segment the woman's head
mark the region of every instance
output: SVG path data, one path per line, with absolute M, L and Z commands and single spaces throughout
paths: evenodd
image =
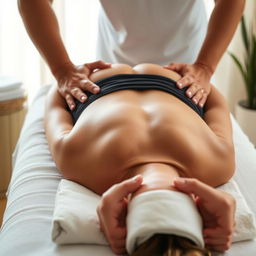
M 211 254 L 208 250 L 197 245 L 195 245 L 195 243 L 190 240 L 186 238 L 173 235 L 160 234 L 156 234 L 140 245 L 131 255 L 132 256 L 211 256 Z
M 198 248 L 204 248 L 204 241 L 202 233 L 202 219 L 194 202 L 191 197 L 180 192 L 165 190 L 155 190 L 153 191 L 148 191 L 138 195 L 131 200 L 128 206 L 128 212 L 126 220 L 127 228 L 127 232 L 126 247 L 128 252 L 132 255 L 146 241 L 150 241 L 143 250 L 152 244 L 158 244 L 158 246 L 153 246 L 153 248 L 157 247 L 162 248 L 172 248 L 171 244 L 175 245 L 174 248 L 178 245 L 182 244 L 181 248 L 188 244 L 183 241 L 194 241 L 189 243 L 189 247 L 196 247 L 193 245 L 198 245 Z M 150 240 L 157 234 L 166 234 L 161 237 L 165 239 Z M 169 234 L 173 234 L 172 239 L 166 239 L 170 238 Z M 152 254 L 143 254 L 146 255 L 159 255 L 154 253 Z M 182 237 L 182 239 L 175 239 L 178 237 Z M 177 254 L 168 254 L 172 256 Z M 166 254 L 158 254 L 162 256 Z M 208 254 L 201 254 L 202 256 Z

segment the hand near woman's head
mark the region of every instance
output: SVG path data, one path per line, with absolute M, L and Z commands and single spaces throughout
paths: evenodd
M 127 234 L 126 225 L 126 220 L 128 200 L 128 196 L 132 193 L 136 192 L 140 187 L 142 183 L 142 176 L 139 175 L 124 181 L 120 183 L 114 185 L 102 195 L 101 201 L 97 208 L 97 213 L 99 218 L 101 231 L 103 232 L 113 252 L 117 254 L 121 254 L 126 253 L 126 247 L 125 249 L 126 241 L 126 232 Z
M 90 74 L 97 69 L 103 69 L 111 67 L 111 64 L 106 63 L 102 61 L 96 61 L 91 63 L 87 63 L 83 65 L 74 65 L 71 63 L 67 63 L 53 73 L 58 83 L 58 88 L 60 93 L 66 101 L 70 109 L 73 110 L 75 107 L 75 99 L 81 102 L 85 102 L 87 99 L 87 94 L 83 91 L 88 91 L 94 94 L 98 93 L 101 89 L 89 79 Z
M 227 193 L 213 188 L 203 183 L 196 179 L 182 178 L 177 178 L 174 182 L 174 187 L 180 191 L 189 194 L 193 194 L 195 197 L 195 201 L 203 220 L 203 232 L 205 244 L 208 249 L 216 251 L 224 251 L 229 249 L 231 245 L 232 234 L 233 234 L 235 223 L 235 216 L 236 202 L 234 198 Z
M 195 201 L 203 220 L 203 233 L 206 246 L 208 249 L 216 251 L 224 251 L 230 248 L 235 223 L 234 219 L 235 209 L 235 199 L 230 195 L 222 191 L 213 188 L 203 183 L 196 179 L 184 178 L 177 178 L 172 185 L 181 192 L 194 195 Z M 102 231 L 105 235 L 113 252 L 117 254 L 122 254 L 126 252 L 126 237 L 127 233 L 126 226 L 126 220 L 128 201 L 128 196 L 132 193 L 136 192 L 142 185 L 142 176 L 139 175 L 131 179 L 126 180 L 113 186 L 103 194 L 101 201 L 97 209 L 98 216 L 100 221 L 100 226 Z

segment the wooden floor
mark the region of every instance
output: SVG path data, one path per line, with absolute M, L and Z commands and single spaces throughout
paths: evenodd
M 2 219 L 3 215 L 6 205 L 6 199 L 1 199 L 0 202 L 0 227 L 2 224 Z

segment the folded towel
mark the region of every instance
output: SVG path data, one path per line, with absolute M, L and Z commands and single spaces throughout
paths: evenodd
M 232 240 L 232 242 L 237 242 L 252 239 L 256 237 L 256 229 L 255 216 L 253 212 L 251 211 L 236 182 L 232 179 L 229 182 L 217 188 L 228 193 L 233 196 L 236 200 L 236 206 L 235 219 L 236 225 Z
M 100 200 L 100 196 L 78 184 L 68 180 L 62 179 L 57 192 L 53 217 L 52 236 L 53 241 L 59 244 L 72 244 L 76 243 L 95 244 L 107 245 L 107 242 L 99 227 L 99 223 L 96 211 L 97 206 Z M 236 221 L 236 226 L 233 241 L 234 242 L 252 239 L 256 236 L 256 227 L 253 214 L 250 210 L 246 202 L 234 180 L 230 180 L 228 183 L 218 188 L 234 196 L 237 204 L 237 209 L 235 217 Z
M 53 217 L 52 240 L 59 244 L 75 244 L 79 243 L 94 244 L 99 244 L 106 245 L 108 244 L 103 234 L 100 230 L 98 218 L 96 211 L 97 206 L 100 200 L 100 196 L 89 190 L 83 186 L 71 181 L 64 179 L 62 179 L 59 185 L 56 197 L 55 203 L 55 207 Z
M 193 241 L 199 246 L 204 247 L 204 242 L 202 234 L 202 219 L 192 198 L 183 193 L 169 190 L 155 190 L 153 191 L 149 191 L 141 194 L 132 199 L 128 206 L 127 225 L 127 232 L 126 247 L 129 254 L 133 253 L 136 248 L 155 234 L 171 234 L 188 238 Z

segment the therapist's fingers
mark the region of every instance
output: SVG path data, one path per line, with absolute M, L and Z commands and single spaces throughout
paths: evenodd
M 186 95 L 190 98 L 194 97 L 199 89 L 199 85 L 197 83 L 193 83 L 186 91 Z
M 233 230 L 228 231 L 230 232 L 224 232 L 226 231 L 221 228 L 217 227 L 216 228 L 212 228 L 204 229 L 203 233 L 204 235 L 204 241 L 207 248 L 210 248 L 217 251 L 220 250 L 220 246 L 222 246 L 222 249 L 223 251 L 229 249 L 231 245 L 232 241 L 232 236 Z
M 126 252 L 126 236 L 124 237 L 118 237 L 115 230 L 115 232 L 111 233 L 116 235 L 114 236 L 104 233 L 106 235 L 109 245 L 110 246 L 112 251 L 116 254 L 121 254 Z
M 187 74 L 177 81 L 177 86 L 181 89 L 190 85 L 191 85 L 196 82 L 195 79 L 196 78 L 192 75 L 191 74 Z
M 233 196 L 223 191 L 215 189 L 207 185 L 196 179 L 185 178 L 178 178 L 173 183 L 174 187 L 180 191 L 189 194 L 194 194 L 197 198 L 196 203 L 199 209 L 204 220 L 204 229 L 209 228 L 214 228 L 208 231 L 204 230 L 204 232 L 216 232 L 216 230 L 221 230 L 222 235 L 231 236 L 234 230 L 235 220 L 235 216 L 236 202 Z M 213 223 L 215 223 L 213 227 Z
M 220 245 L 207 245 L 206 248 L 212 251 L 221 252 L 227 251 L 230 247 L 230 245 L 222 244 L 218 244 Z
M 69 94 L 68 93 L 65 95 L 65 99 L 70 109 L 73 110 L 75 107 L 75 103 L 73 97 Z
M 100 87 L 92 82 L 89 78 L 90 74 L 98 69 L 110 68 L 111 64 L 100 61 L 96 61 L 94 62 L 88 63 L 81 65 L 75 65 L 71 63 L 68 66 L 64 66 L 54 71 L 54 75 L 58 83 L 58 90 L 64 99 L 65 98 L 68 105 L 72 111 L 75 107 L 75 99 L 83 103 L 87 100 L 86 90 L 94 94 L 98 93 L 100 91 Z
M 126 252 L 126 248 L 124 247 L 120 247 L 122 248 L 112 248 L 112 250 L 115 254 L 120 255 L 128 253 Z
M 70 89 L 70 93 L 71 93 L 73 97 L 80 101 L 84 102 L 87 98 L 87 97 L 80 88 L 76 87 Z
M 229 230 L 231 231 L 229 233 L 225 232 L 226 231 L 221 228 L 217 227 L 217 228 L 208 229 L 204 229 L 203 232 L 204 238 L 204 242 L 207 244 L 230 244 L 232 241 L 233 230 Z M 207 234 L 206 232 L 207 230 Z
M 196 104 L 198 104 L 201 99 L 202 99 L 204 91 L 204 89 L 200 88 L 202 89 L 198 89 L 196 93 L 194 95 L 192 99 L 192 101 Z
M 231 240 L 233 234 L 234 228 L 234 226 L 229 226 L 229 229 L 224 229 L 220 227 L 218 227 L 204 228 L 203 233 L 204 238 L 207 239 L 214 239 L 218 238 L 225 239 L 228 241 Z
M 204 240 L 205 244 L 212 245 L 217 245 L 221 244 L 226 245 L 230 245 L 231 243 L 231 237 L 208 237 L 210 238 L 205 238 Z
M 180 63 L 174 62 L 164 66 L 162 67 L 164 68 L 178 73 L 183 77 L 177 81 L 177 86 L 181 89 L 190 85 L 194 82 L 195 82 L 195 78 L 193 74 L 189 73 L 188 74 L 188 69 L 189 65 L 185 63 Z
M 126 198 L 130 193 L 134 193 L 141 185 L 142 181 L 142 176 L 138 175 L 131 179 L 126 180 L 120 183 L 114 185 L 103 194 L 100 203 L 97 208 L 97 212 L 104 230 L 108 233 L 109 231 L 109 236 L 114 237 L 118 234 L 118 237 L 120 237 L 123 230 L 119 229 L 120 227 L 125 225 L 125 222 L 123 222 L 126 213 L 127 207 L 127 202 Z M 116 227 L 116 232 L 111 231 Z
M 112 249 L 114 253 L 119 254 L 125 253 L 126 251 L 126 238 L 118 240 L 116 240 L 112 241 L 114 242 L 110 244 L 111 248 Z
M 94 94 L 98 93 L 100 91 L 100 87 L 88 79 L 89 75 L 95 71 L 99 69 L 104 69 L 112 67 L 110 63 L 107 63 L 101 60 L 99 60 L 94 62 L 88 63 L 86 63 L 80 67 L 85 69 L 85 74 L 81 74 L 80 77 L 79 85 L 83 90 L 88 91 Z
M 199 101 L 199 106 L 202 107 L 205 105 L 208 95 L 204 90 L 202 97 Z
M 187 64 L 183 63 L 172 62 L 172 63 L 167 64 L 169 65 L 162 66 L 166 69 L 168 69 L 179 73 L 179 72 L 187 66 L 185 65 Z
M 127 233 L 126 227 L 122 226 L 119 226 L 119 220 L 117 216 L 116 218 L 115 211 L 115 204 L 109 205 L 105 205 L 106 201 L 103 205 L 98 206 L 97 210 L 98 218 L 99 216 L 101 230 L 104 234 L 113 252 L 117 254 L 122 253 L 125 248 L 126 233 Z
M 98 92 L 99 90 L 98 86 L 94 85 L 92 82 L 86 83 L 84 83 L 84 80 L 79 80 L 79 78 L 75 77 L 77 78 L 72 78 L 71 80 L 67 82 L 60 88 L 60 92 L 64 97 L 70 109 L 73 110 L 75 107 L 75 99 L 76 99 L 82 103 L 86 101 L 88 97 L 87 97 L 86 93 L 83 92 L 83 90 L 87 91 L 91 91 L 94 94 Z M 95 88 L 97 87 L 97 88 L 95 92 Z
M 106 197 L 111 197 L 111 200 L 115 201 L 119 201 L 126 197 L 131 193 L 134 193 L 141 185 L 143 180 L 141 175 L 138 175 L 130 179 L 128 179 L 120 183 L 113 185 L 109 190 L 105 192 L 103 196 Z
M 79 81 L 79 85 L 83 90 L 88 91 L 89 91 L 94 94 L 98 93 L 100 91 L 100 87 L 88 79 L 81 79 L 83 80 Z
M 173 183 L 174 187 L 183 192 L 187 193 L 191 193 L 195 195 L 200 197 L 200 199 L 206 201 L 210 201 L 214 199 L 216 199 L 216 189 L 214 189 L 211 187 L 203 183 L 196 179 L 192 178 L 176 178 Z
M 96 69 L 101 69 L 110 68 L 111 66 L 111 64 L 109 63 L 107 63 L 101 60 L 100 60 L 98 61 L 97 61 L 89 63 L 84 64 L 85 68 L 86 67 L 92 72 Z
M 125 249 L 126 229 L 126 222 L 127 206 L 128 202 L 126 198 L 130 193 L 134 193 L 141 186 L 142 182 L 142 177 L 143 176 L 139 175 L 124 181 L 120 183 L 114 185 L 103 194 L 100 203 L 97 208 L 97 213 L 100 221 L 100 225 L 101 229 L 105 235 L 113 252 L 118 254 L 123 253 Z

